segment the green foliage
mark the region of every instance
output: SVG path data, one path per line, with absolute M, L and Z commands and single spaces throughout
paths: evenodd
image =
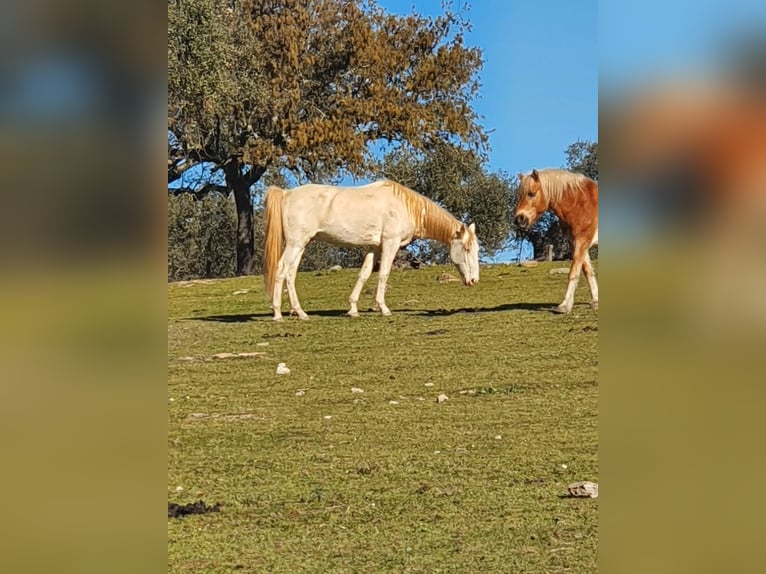
M 592 142 L 579 140 L 566 148 L 566 165 L 569 170 L 581 173 L 598 182 L 599 175 L 598 170 L 598 142 Z
M 435 201 L 466 223 L 475 223 L 484 253 L 490 255 L 504 246 L 511 230 L 512 211 L 517 197 L 510 178 L 506 174 L 489 172 L 485 161 L 474 151 L 442 142 L 423 152 L 400 149 L 385 156 L 380 170 L 383 175 L 413 189 Z M 423 261 L 445 263 L 449 261 L 446 247 L 432 242 L 418 241 L 413 247 Z
M 351 270 L 328 274 L 301 273 L 296 282 L 311 321 L 271 322 L 269 306 L 255 278 L 233 278 L 203 284 L 169 285 L 168 338 L 168 453 L 168 495 L 170 502 L 222 502 L 221 512 L 168 521 L 168 571 L 172 573 L 245 572 L 295 573 L 300 572 L 494 572 L 590 574 L 597 571 L 599 501 L 566 498 L 569 482 L 598 479 L 598 317 L 588 307 L 588 287 L 581 283 L 572 315 L 555 315 L 544 310 L 559 303 L 567 277 L 547 273 L 555 263 L 529 268 L 499 266 L 483 270 L 481 282 L 473 289 L 434 281 L 444 267 L 392 273 L 387 298 L 395 314 L 389 318 L 363 312 L 358 321 L 342 316 L 357 273 Z M 256 357 L 204 360 L 218 352 L 264 352 Z M 284 377 L 274 374 L 278 362 L 285 362 L 292 372 Z M 372 296 L 364 294 L 362 310 L 372 303 Z M 435 402 L 440 392 L 450 397 L 446 403 Z
M 233 202 L 219 194 L 215 193 L 207 196 L 201 201 L 189 195 L 168 196 L 168 280 L 172 281 L 196 278 L 225 277 L 234 275 L 236 256 L 235 242 L 236 228 L 236 219 Z

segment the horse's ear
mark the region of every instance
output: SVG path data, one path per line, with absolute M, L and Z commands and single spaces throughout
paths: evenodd
M 536 180 L 537 181 L 539 181 L 539 174 L 537 170 L 535 169 L 533 169 L 531 173 L 532 178 Z
M 523 173 L 522 172 L 518 172 L 517 174 L 517 178 L 520 183 L 523 177 Z
M 468 229 L 471 233 L 475 234 L 475 223 L 471 223 L 468 228 Z

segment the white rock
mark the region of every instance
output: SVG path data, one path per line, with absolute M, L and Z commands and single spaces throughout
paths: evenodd
M 329 420 L 333 417 L 330 415 L 325 415 L 323 418 L 326 420 Z
M 289 368 L 287 367 L 285 363 L 279 363 L 276 370 L 276 374 L 281 375 L 289 374 L 291 372 Z
M 351 387 L 351 392 L 354 393 L 363 393 L 364 391 L 363 389 L 355 387 L 353 387 L 352 389 Z
M 430 382 L 429 383 L 425 383 L 424 386 L 427 387 L 433 387 L 434 385 L 434 383 Z
M 502 438 L 502 436 L 500 435 L 496 435 L 494 438 L 497 440 L 501 440 Z
M 582 481 L 569 484 L 568 487 L 569 494 L 574 497 L 587 498 L 598 498 L 598 484 L 588 481 Z
M 562 464 L 560 465 L 562 469 L 566 469 L 569 467 L 565 464 Z
M 256 346 L 262 347 L 269 346 L 269 342 L 260 342 L 256 343 Z
M 177 492 L 181 492 L 185 490 L 182 488 L 184 487 L 178 486 L 174 489 L 176 493 Z
M 249 289 L 241 289 L 231 293 L 234 295 L 238 295 L 245 294 L 249 292 Z
M 390 400 L 389 403 L 391 405 L 398 405 L 399 403 L 399 402 L 394 400 Z
M 296 391 L 295 396 L 304 396 L 305 394 L 305 390 L 301 390 L 303 389 Z
M 439 394 L 436 400 L 437 403 L 443 403 L 447 401 L 448 400 L 448 396 L 447 395 L 442 393 L 443 394 Z
M 175 399 L 173 398 L 169 398 L 170 403 L 171 402 L 175 401 Z

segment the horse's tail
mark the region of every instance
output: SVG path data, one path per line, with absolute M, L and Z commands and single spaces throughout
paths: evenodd
M 284 236 L 282 214 L 282 205 L 285 191 L 277 187 L 270 187 L 265 193 L 265 241 L 263 267 L 265 290 L 270 299 L 273 295 L 278 265 L 284 249 Z

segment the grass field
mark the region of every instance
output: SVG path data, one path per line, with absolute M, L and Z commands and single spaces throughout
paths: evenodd
M 220 512 L 168 520 L 169 572 L 496 573 L 597 572 L 597 499 L 568 499 L 566 485 L 577 480 L 597 480 L 598 321 L 583 279 L 572 315 L 562 316 L 549 311 L 562 299 L 567 276 L 548 272 L 567 263 L 553 262 L 530 268 L 500 266 L 483 269 L 480 283 L 470 290 L 457 283 L 437 284 L 436 276 L 447 268 L 396 271 L 390 277 L 387 302 L 394 315 L 388 319 L 369 311 L 356 320 L 343 315 L 357 271 L 299 274 L 296 288 L 311 321 L 272 322 L 259 277 L 170 284 L 168 290 L 169 502 L 221 502 Z M 217 353 L 255 353 L 264 355 L 211 359 Z M 372 305 L 369 291 L 360 302 L 360 312 Z M 290 375 L 275 374 L 280 361 L 291 369 Z M 441 392 L 449 397 L 441 405 L 435 400 Z

